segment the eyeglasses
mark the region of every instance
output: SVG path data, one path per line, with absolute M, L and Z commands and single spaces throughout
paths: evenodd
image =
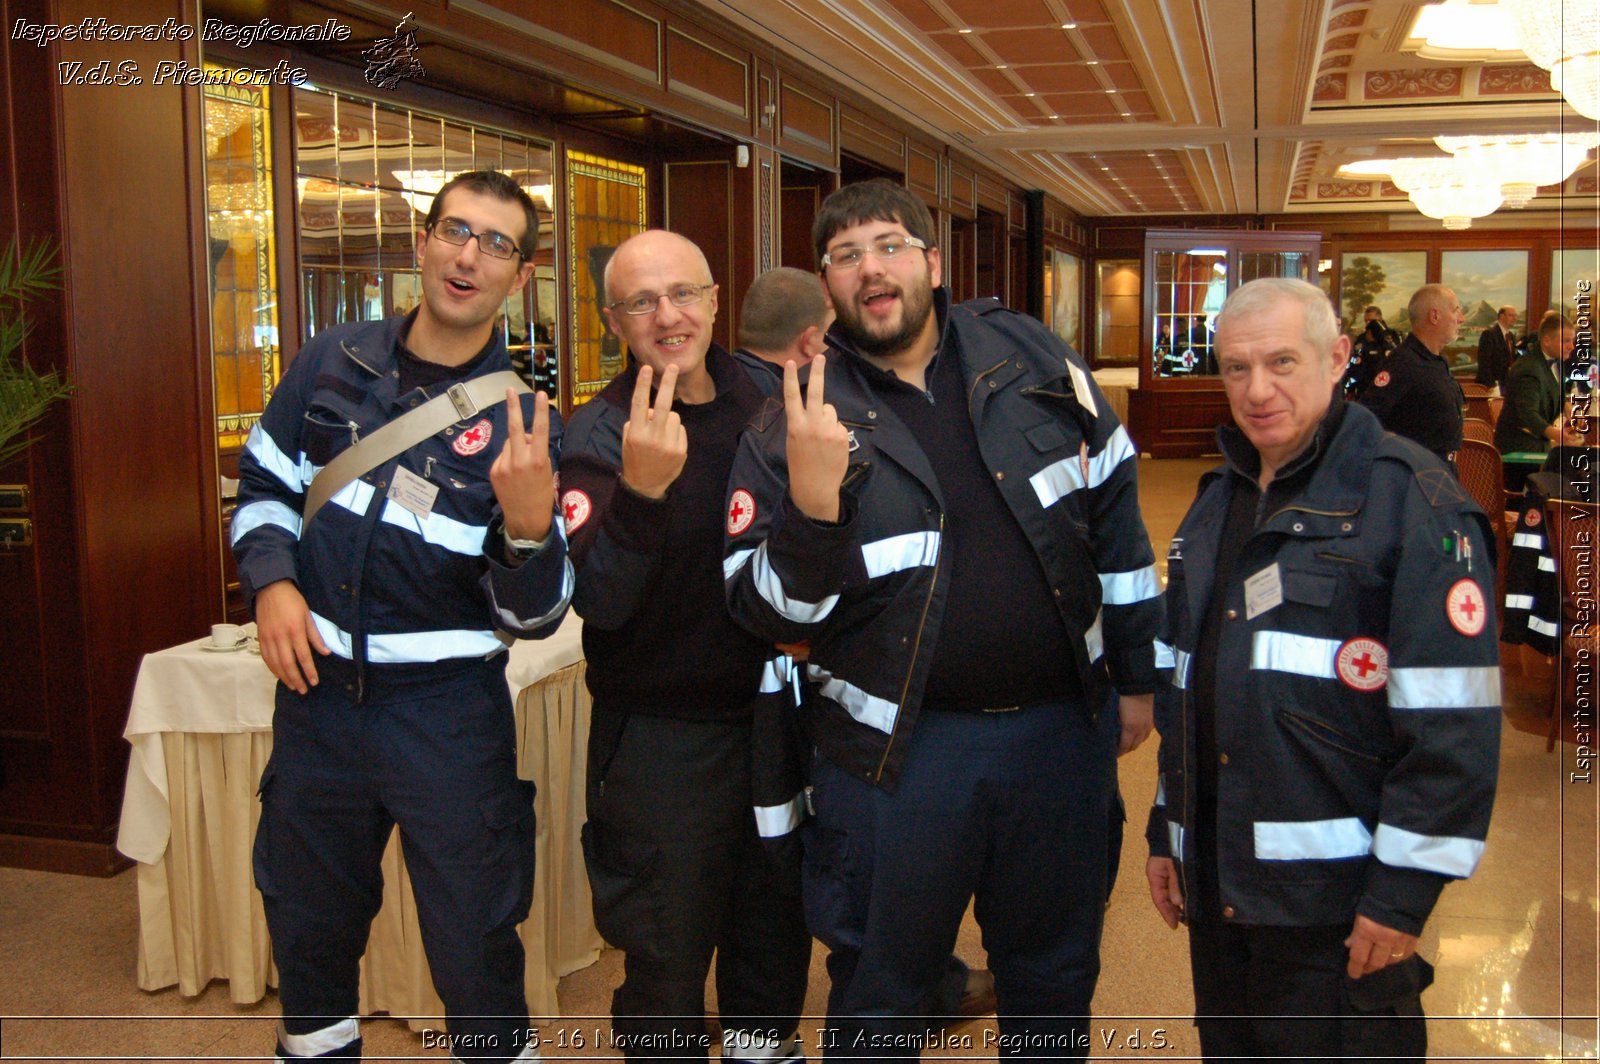
M 468 225 L 458 219 L 446 218 L 435 222 L 428 231 L 433 235 L 451 245 L 464 246 L 470 240 L 476 238 L 479 249 L 488 256 L 499 259 L 509 259 L 522 253 L 516 240 L 496 231 L 490 230 L 475 233 Z
M 637 316 L 647 315 L 657 311 L 661 298 L 667 298 L 675 307 L 686 307 L 701 301 L 706 290 L 715 286 L 709 283 L 704 285 L 686 284 L 675 285 L 668 292 L 659 294 L 647 293 L 639 293 L 608 305 L 608 309 L 619 310 L 628 315 Z
M 868 247 L 845 245 L 823 255 L 821 261 L 824 267 L 844 271 L 852 270 L 860 266 L 864 255 L 869 251 L 882 260 L 892 260 L 910 248 L 927 250 L 926 241 L 910 236 L 884 236 L 875 241 Z

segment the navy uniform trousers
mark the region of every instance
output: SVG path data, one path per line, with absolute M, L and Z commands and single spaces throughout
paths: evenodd
M 262 810 L 254 848 L 254 870 L 279 968 L 282 1011 L 279 1056 L 358 1056 L 358 965 L 384 894 L 380 863 L 394 824 L 398 824 L 429 966 L 444 1007 L 453 1051 L 460 1059 L 513 1060 L 526 1050 L 528 1016 L 524 988 L 524 952 L 516 930 L 531 905 L 535 838 L 532 784 L 516 778 L 514 714 L 500 658 L 439 666 L 398 682 L 382 668 L 367 668 L 365 698 L 355 701 L 352 667 L 334 658 L 318 660 L 321 683 L 303 697 L 279 684 L 274 717 L 274 749 L 261 781 Z
M 1091 715 L 1075 700 L 1037 703 L 1008 712 L 923 712 L 918 718 L 903 772 L 892 794 L 850 775 L 819 754 L 812 763 L 815 821 L 807 826 L 803 884 L 807 919 L 814 934 L 830 948 L 829 1033 L 822 1047 L 839 1056 L 915 1057 L 939 1032 L 923 1015 L 924 1003 L 941 977 L 971 899 L 996 984 L 1001 1054 L 1084 1057 L 1088 1048 L 1088 1016 L 1097 978 L 1115 799 L 1115 747 L 1120 730 L 1115 710 Z

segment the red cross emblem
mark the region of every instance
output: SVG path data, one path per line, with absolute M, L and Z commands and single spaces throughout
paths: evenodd
M 1460 634 L 1470 637 L 1476 636 L 1484 629 L 1488 615 L 1487 607 L 1478 585 L 1470 578 L 1462 578 L 1451 587 L 1447 595 L 1447 616 L 1451 624 Z
M 462 456 L 469 456 L 480 452 L 488 446 L 492 435 L 492 423 L 487 419 L 480 419 L 477 423 L 457 435 L 452 445 L 453 449 Z
M 1387 370 L 1378 372 L 1373 382 L 1376 387 L 1385 387 L 1390 382 L 1391 378 L 1390 374 Z
M 569 535 L 586 522 L 592 511 L 590 499 L 582 490 L 572 489 L 561 496 L 561 503 L 566 530 Z
M 1346 642 L 1339 648 L 1336 658 L 1336 671 L 1340 680 L 1347 686 L 1357 691 L 1368 692 L 1378 690 L 1386 684 L 1388 672 L 1387 650 L 1383 645 L 1369 638 L 1359 637 Z
M 730 498 L 727 516 L 727 531 L 729 536 L 738 536 L 750 527 L 756 517 L 756 504 L 751 493 L 743 488 L 734 490 Z
M 1525 524 L 1530 528 L 1536 527 L 1540 524 L 1542 517 L 1538 509 L 1534 508 L 1530 508 L 1526 513 L 1524 517 Z

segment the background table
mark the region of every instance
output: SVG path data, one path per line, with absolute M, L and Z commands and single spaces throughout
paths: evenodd
M 1128 422 L 1129 412 L 1129 393 L 1138 388 L 1138 367 L 1112 367 L 1093 370 L 1093 375 L 1102 392 L 1121 423 L 1126 426 Z
M 252 880 L 251 849 L 260 808 L 254 793 L 272 747 L 271 722 L 275 681 L 256 653 L 208 653 L 200 640 L 145 656 L 141 664 L 124 736 L 132 746 L 118 841 L 120 851 L 137 861 L 139 905 L 138 986 L 149 991 L 177 985 L 182 994 L 198 995 L 211 979 L 226 979 L 234 1002 L 255 1003 L 276 980 L 261 902 Z M 603 944 L 593 925 L 588 884 L 580 846 L 590 702 L 584 681 L 580 620 L 570 614 L 559 631 L 546 640 L 515 643 L 506 676 L 515 698 L 519 775 L 536 783 L 537 847 L 533 906 L 520 931 L 527 953 L 527 990 L 531 1015 L 537 1019 L 559 1016 L 555 985 L 560 977 L 594 962 Z M 410 1017 L 442 1017 L 423 952 L 414 900 L 396 834 L 384 856 L 384 905 L 374 922 L 362 970 L 361 1010 Z

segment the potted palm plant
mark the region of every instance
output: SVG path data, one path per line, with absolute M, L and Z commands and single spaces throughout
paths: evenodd
M 28 362 L 21 350 L 30 328 L 25 312 L 27 303 L 55 286 L 61 269 L 54 261 L 54 248 L 48 241 L 33 242 L 19 251 L 14 239 L 0 257 L 0 469 L 24 452 L 34 442 L 29 430 L 44 416 L 52 404 L 73 394 L 73 384 L 55 370 L 39 374 Z

